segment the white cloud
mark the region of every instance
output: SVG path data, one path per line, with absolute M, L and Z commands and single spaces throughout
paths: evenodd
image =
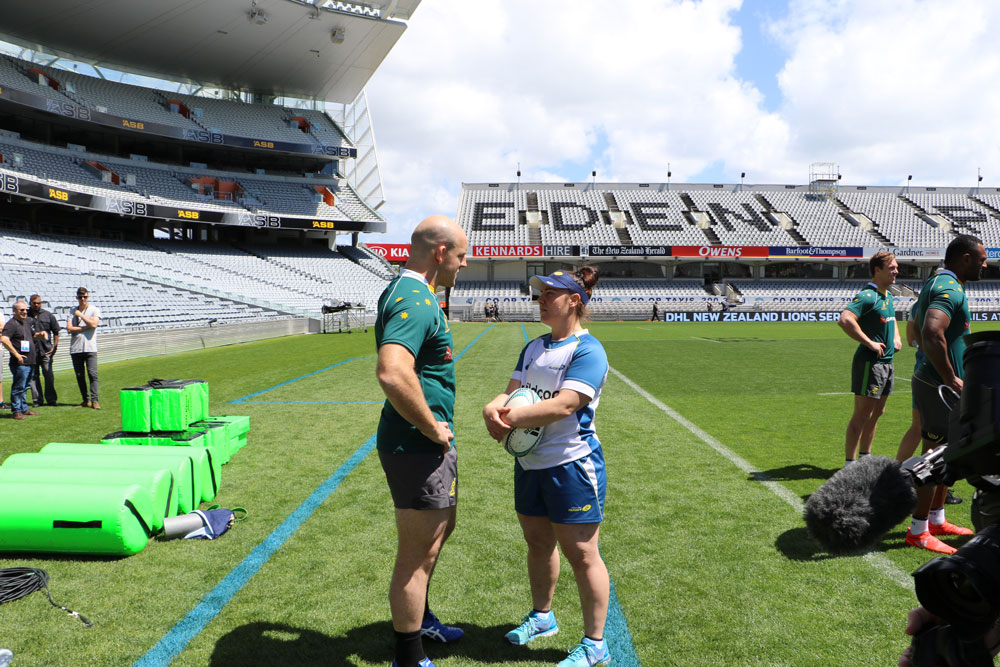
M 519 162 L 523 181 L 584 181 L 595 168 L 601 181 L 665 181 L 668 162 L 675 182 L 690 181 L 703 172 L 732 183 L 745 171 L 748 183 L 805 183 L 810 162 L 838 162 L 848 184 L 900 182 L 913 173 L 915 185 L 971 185 L 977 167 L 1000 182 L 1000 146 L 993 140 L 1000 111 L 1000 51 L 993 45 L 1000 30 L 1000 3 L 983 0 L 790 0 L 787 15 L 769 29 L 788 54 L 778 80 L 783 100 L 769 112 L 755 85 L 736 76 L 742 36 L 736 19 L 751 20 L 739 0 L 582 2 L 565 0 L 425 0 L 368 88 L 388 203 L 383 208 L 395 240 L 406 240 L 413 225 L 430 213 L 455 214 L 462 182 L 514 181 Z
M 912 173 L 916 185 L 966 185 L 974 183 L 977 166 L 1000 181 L 1000 154 L 993 140 L 1000 101 L 995 85 L 1000 73 L 1000 55 L 994 45 L 1000 24 L 1000 5 L 988 1 L 918 0 L 871 1 L 841 0 L 837 3 L 798 0 L 791 5 L 788 18 L 772 27 L 789 49 L 789 58 L 778 79 L 785 102 L 780 114 L 794 131 L 789 159 L 799 156 L 839 161 L 848 183 L 899 183 Z
M 388 204 L 381 209 L 392 225 L 403 227 L 403 238 L 421 216 L 440 211 L 454 215 L 462 182 L 513 181 L 519 162 L 525 180 L 588 180 L 591 169 L 597 169 L 600 180 L 656 181 L 665 179 L 669 161 L 675 180 L 693 176 L 715 162 L 733 162 L 732 171 L 751 170 L 784 147 L 788 134 L 777 117 L 761 110 L 761 96 L 752 86 L 734 78 L 734 60 L 740 48 L 740 33 L 730 19 L 740 0 L 595 3 L 517 0 L 499 1 L 428 0 L 421 4 L 406 32 L 368 86 Z

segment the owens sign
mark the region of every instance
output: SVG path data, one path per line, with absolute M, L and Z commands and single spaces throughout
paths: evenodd
M 769 248 L 754 246 L 672 246 L 672 253 L 674 257 L 744 258 L 744 257 L 765 258 L 769 256 Z

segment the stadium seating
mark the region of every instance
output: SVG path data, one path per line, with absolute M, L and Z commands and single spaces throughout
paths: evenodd
M 388 280 L 385 267 L 375 256 L 359 248 L 350 251 L 352 257 L 328 250 L 307 248 L 287 250 L 279 246 L 251 246 L 243 249 L 221 244 L 155 240 L 145 243 L 34 235 L 4 230 L 0 238 L 0 264 L 43 269 L 63 269 L 58 275 L 67 280 L 64 291 L 74 290 L 94 272 L 125 276 L 132 280 L 146 281 L 256 306 L 255 314 L 263 309 L 318 318 L 323 303 L 332 300 L 344 300 L 364 305 L 373 311 L 378 297 Z M 12 291 L 6 287 L 0 286 L 7 295 Z
M 193 204 L 204 210 L 269 212 L 280 215 L 316 217 L 339 220 L 377 221 L 381 219 L 345 184 L 342 188 L 332 179 L 321 180 L 304 177 L 264 177 L 260 175 L 165 165 L 81 152 L 29 142 L 5 135 L 0 142 L 3 168 L 12 172 L 31 175 L 55 185 L 105 196 L 177 206 L 189 206 Z M 234 200 L 203 194 L 191 186 L 190 179 L 209 177 L 238 183 L 242 194 Z M 101 180 L 94 171 L 84 167 L 88 161 L 98 162 L 119 177 L 121 185 Z M 318 184 L 326 187 L 334 194 L 336 205 L 328 206 L 314 189 Z M 134 176 L 134 184 L 126 184 L 127 176 Z
M 203 326 L 210 322 L 221 324 L 287 317 L 279 312 L 261 307 L 167 286 L 120 274 L 95 271 L 81 277 L 79 270 L 14 264 L 8 263 L 10 255 L 5 251 L 0 258 L 4 281 L 0 297 L 8 304 L 35 293 L 43 295 L 47 302 L 44 307 L 53 312 L 63 324 L 76 306 L 75 292 L 81 283 L 86 284 L 94 301 L 101 309 L 104 329 L 108 331 L 171 327 Z
M 457 217 L 473 245 L 570 244 L 694 245 L 879 247 L 889 245 L 911 248 L 944 248 L 956 233 L 974 233 L 992 248 L 1000 244 L 1000 194 L 941 188 L 912 193 L 896 188 L 841 188 L 834 197 L 820 196 L 801 186 L 759 186 L 743 189 L 738 186 L 672 185 L 641 186 L 622 184 L 464 184 Z M 543 222 L 533 238 L 525 221 L 530 201 L 536 201 Z M 624 211 L 629 221 L 621 237 L 610 223 L 609 212 L 616 209 Z M 946 225 L 939 225 L 929 214 L 941 216 Z M 697 217 L 707 222 L 707 230 L 698 226 Z
M 0 58 L 0 83 L 62 102 L 71 101 L 91 109 L 139 121 L 154 122 L 184 129 L 203 130 L 244 137 L 337 147 L 351 145 L 332 119 L 322 111 L 291 109 L 269 104 L 249 104 L 239 101 L 175 93 L 110 81 L 68 70 L 38 65 L 6 56 Z M 33 75 L 30 70 L 40 71 L 59 83 L 59 90 L 39 83 L 37 74 Z M 295 115 L 307 120 L 308 132 L 294 120 Z

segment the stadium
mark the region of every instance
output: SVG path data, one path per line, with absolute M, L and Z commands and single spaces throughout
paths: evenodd
M 421 21 L 420 1 L 247 0 L 77 3 L 8 4 L 0 38 L 0 299 L 9 307 L 35 293 L 61 323 L 73 315 L 77 287 L 85 286 L 100 310 L 101 411 L 73 410 L 75 390 L 68 351 L 53 358 L 60 405 L 40 408 L 32 429 L 0 419 L 0 459 L 38 452 L 51 443 L 96 443 L 122 428 L 129 392 L 156 378 L 199 378 L 213 387 L 202 415 L 246 415 L 253 426 L 225 466 L 209 504 L 245 508 L 248 516 L 217 542 L 152 539 L 135 555 L 87 555 L 5 548 L 0 528 L 0 568 L 38 567 L 48 572 L 51 598 L 92 620 L 90 628 L 54 609 L 42 593 L 0 603 L 0 645 L 14 652 L 14 665 L 385 665 L 391 660 L 392 627 L 386 595 L 396 536 L 385 477 L 372 451 L 384 396 L 376 381 L 374 332 L 379 297 L 409 256 L 410 244 L 385 240 L 388 232 L 415 223 L 383 214 L 394 184 L 384 183 L 366 89 L 412 22 Z M 458 396 L 454 421 L 463 474 L 462 515 L 432 589 L 436 613 L 466 629 L 464 642 L 428 648 L 437 666 L 556 664 L 581 628 L 571 569 L 564 565 L 557 596 L 566 633 L 519 648 L 502 642 L 503 634 L 523 613 L 528 595 L 523 544 L 510 497 L 511 460 L 483 430 L 482 407 L 503 389 L 523 345 L 546 331 L 528 278 L 590 263 L 602 273 L 589 306 L 590 330 L 604 343 L 611 366 L 600 418 L 609 467 L 608 509 L 601 547 L 613 584 L 606 634 L 616 665 L 892 665 L 905 646 L 905 612 L 916 605 L 910 573 L 928 560 L 927 552 L 905 548 L 903 523 L 862 556 L 833 558 L 808 537 L 802 521 L 803 502 L 837 470 L 851 400 L 849 360 L 856 346 L 834 323 L 869 278 L 868 258 L 886 249 L 900 262 L 893 293 L 900 322 L 958 234 L 981 238 L 989 263 L 967 293 L 975 331 L 1000 328 L 1000 187 L 847 185 L 837 164 L 816 161 L 795 184 L 605 182 L 514 182 L 463 182 L 453 217 L 469 238 L 468 262 L 454 286 L 436 292 L 453 330 Z M 875 453 L 891 456 L 908 425 L 912 348 L 896 356 L 900 386 L 880 424 Z M 0 520 L 56 491 L 14 486 L 7 489 Z M 952 521 L 971 526 L 967 503 L 948 509 Z M 954 492 L 971 500 L 972 489 L 962 480 Z

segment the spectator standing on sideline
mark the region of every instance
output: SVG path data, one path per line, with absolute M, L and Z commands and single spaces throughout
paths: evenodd
M 655 301 L 653 304 L 652 316 L 652 320 L 650 321 L 660 321 L 658 305 Z
M 389 597 L 395 640 L 394 667 L 434 667 L 423 648 L 422 636 L 446 644 L 464 636 L 462 629 L 443 625 L 429 608 L 428 589 L 439 553 L 455 526 L 457 502 L 457 452 L 452 442 L 455 393 L 453 342 L 448 322 L 436 296 L 436 286 L 453 287 L 459 270 L 466 265 L 467 235 L 453 220 L 437 214 L 422 221 L 413 232 L 409 259 L 398 277 L 391 281 L 379 298 L 375 334 L 378 353 L 376 376 L 386 397 L 377 431 L 377 450 L 393 500 L 398 541 Z
M 859 343 L 852 361 L 852 392 L 855 396 L 852 416 L 846 429 L 845 446 L 845 466 L 855 462 L 858 456 L 870 455 L 878 420 L 883 413 L 888 396 L 892 393 L 894 380 L 893 356 L 901 347 L 901 339 L 896 324 L 893 298 L 887 288 L 895 282 L 899 269 L 894 254 L 882 250 L 871 257 L 869 263 L 872 279 L 842 312 L 838 323 L 848 336 Z
M 10 353 L 10 368 L 12 376 L 11 407 L 14 419 L 23 420 L 25 416 L 38 414 L 28 408 L 26 396 L 33 366 L 35 362 L 35 347 L 31 320 L 27 317 L 28 307 L 24 301 L 17 301 L 13 307 L 14 317 L 5 324 L 0 335 L 0 342 Z
M 6 404 L 4 400 L 3 386 L 2 379 L 2 363 L 0 363 L 0 410 L 6 409 Z M 1 313 L 0 313 L 0 330 L 6 323 Z
M 55 388 L 52 367 L 53 358 L 57 350 L 59 338 L 60 326 L 58 321 L 52 313 L 42 308 L 42 300 L 40 295 L 34 294 L 29 299 L 29 315 L 33 321 L 33 329 L 36 334 L 40 333 L 45 334 L 34 339 L 37 345 L 36 354 L 36 360 L 31 379 L 31 390 L 33 402 L 36 407 L 45 404 L 52 406 L 57 405 L 57 393 Z M 44 378 L 44 393 L 42 387 Z
M 101 409 L 98 401 L 97 340 L 97 328 L 100 323 L 100 309 L 89 302 L 89 291 L 83 287 L 77 289 L 78 306 L 67 321 L 66 330 L 71 334 L 70 353 L 82 398 L 80 407 Z M 89 379 L 89 396 L 87 385 Z
M 498 322 L 502 321 L 500 314 L 499 299 L 495 298 L 494 301 L 493 308 L 494 322 Z

